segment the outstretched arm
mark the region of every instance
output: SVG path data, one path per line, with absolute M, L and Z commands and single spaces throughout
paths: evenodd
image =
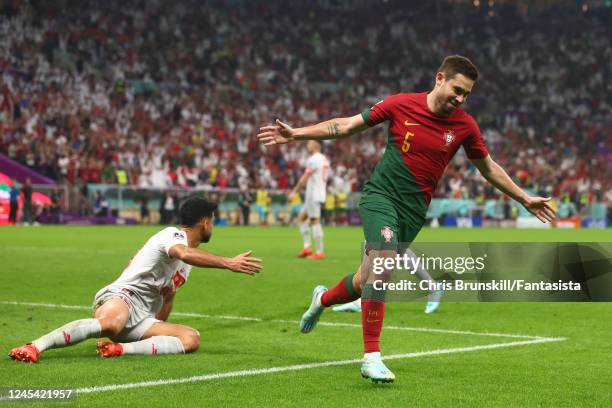
M 169 249 L 168 253 L 171 257 L 179 259 L 188 264 L 199 267 L 206 268 L 212 268 L 227 269 L 235 272 L 253 275 L 259 272 L 262 268 L 262 259 L 251 257 L 252 251 L 248 251 L 231 258 L 219 256 L 198 248 L 191 248 L 181 244 L 176 244 Z
M 541 222 L 551 222 L 556 216 L 555 212 L 548 203 L 552 198 L 536 197 L 531 197 L 524 192 L 520 187 L 516 185 L 504 170 L 488 155 L 483 159 L 471 159 L 472 162 L 487 181 L 499 190 L 506 194 L 516 201 L 523 205 L 527 210 L 538 218 Z
M 293 128 L 277 119 L 276 124 L 260 128 L 260 132 L 257 136 L 258 140 L 266 146 L 280 144 L 284 144 L 292 141 L 307 140 L 323 140 L 349 137 L 366 129 L 369 127 L 365 122 L 361 114 L 359 114 L 351 117 L 339 118 L 332 119 L 310 126 L 298 128 Z

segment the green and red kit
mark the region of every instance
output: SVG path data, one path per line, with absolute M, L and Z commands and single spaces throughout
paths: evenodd
M 489 154 L 477 124 L 473 118 L 460 108 L 455 109 L 452 114 L 445 116 L 436 115 L 427 107 L 427 92 L 423 93 L 403 93 L 390 96 L 361 113 L 368 126 L 374 126 L 384 121 L 390 121 L 389 126 L 387 146 L 384 154 L 364 188 L 359 207 L 367 243 L 380 243 L 389 249 L 398 243 L 412 242 L 425 222 L 427 209 L 439 181 L 447 165 L 462 145 L 469 159 L 483 159 Z

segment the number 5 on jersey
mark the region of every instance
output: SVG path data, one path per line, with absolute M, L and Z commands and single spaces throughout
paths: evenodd
M 405 135 L 403 143 L 401 148 L 402 152 L 406 153 L 407 152 L 409 151 L 411 145 L 409 141 L 409 138 L 413 137 L 415 134 L 409 131 L 407 131 Z
M 407 153 L 409 150 L 411 145 L 409 141 L 409 138 L 413 137 L 415 134 L 409 131 L 407 131 L 404 138 L 403 143 L 401 148 L 402 152 Z M 404 125 L 409 126 L 418 126 L 421 124 L 413 123 L 405 120 Z

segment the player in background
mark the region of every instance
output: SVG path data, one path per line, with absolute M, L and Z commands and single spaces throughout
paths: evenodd
M 311 304 L 300 320 L 300 329 L 304 334 L 313 331 L 324 308 L 362 298 L 362 322 L 364 346 L 364 358 L 361 370 L 362 376 L 376 381 L 393 382 L 396 376 L 383 364 L 380 352 L 380 338 L 385 312 L 385 290 L 374 290 L 374 281 L 388 282 L 393 269 L 389 269 L 378 275 L 372 274 L 372 260 L 378 258 L 384 261 L 404 252 L 406 245 L 412 242 L 425 222 L 426 212 L 435 188 L 447 165 L 459 148 L 463 147 L 468 157 L 485 179 L 498 189 L 520 203 L 531 213 L 543 222 L 550 222 L 556 215 L 548 203 L 551 198 L 531 197 L 518 187 L 507 174 L 490 156 L 475 120 L 460 108 L 471 92 L 478 75 L 476 67 L 465 57 L 454 55 L 445 58 L 435 76 L 435 86 L 430 92 L 397 94 L 388 97 L 361 113 L 351 117 L 337 118 L 307 127 L 293 128 L 277 119 L 275 125 L 262 127 L 257 137 L 266 147 L 295 141 L 346 138 L 389 120 L 388 142 L 384 154 L 364 188 L 359 207 L 367 248 L 363 261 L 356 273 L 346 276 L 331 290 L 319 285 L 314 289 Z
M 424 312 L 428 314 L 434 313 L 439 307 L 445 291 L 441 286 L 437 286 L 436 282 L 422 265 L 419 265 L 414 272 L 414 276 L 420 280 L 423 280 L 429 282 L 428 287 L 433 288 L 440 287 L 440 289 L 431 289 L 428 294 L 428 300 L 425 307 Z M 333 311 L 338 312 L 350 312 L 359 313 L 362 311 L 361 302 L 361 297 L 351 302 L 337 305 L 332 308 Z M 404 253 L 410 258 L 417 258 L 413 251 L 409 248 L 405 248 Z
M 258 187 L 256 193 L 256 209 L 258 213 L 260 226 L 268 226 L 268 218 L 270 207 L 271 199 L 269 194 L 267 190 L 264 186 L 264 183 L 260 180 L 257 184 Z
M 335 210 L 336 202 L 335 187 L 331 183 L 328 187 L 325 199 L 325 202 L 323 206 L 324 211 L 322 215 L 322 218 L 325 225 L 330 225 L 335 226 Z
M 232 258 L 218 256 L 198 248 L 200 244 L 209 242 L 212 234 L 213 216 L 216 205 L 201 198 L 188 198 L 180 208 L 181 228 L 168 227 L 153 235 L 135 255 L 118 279 L 95 294 L 93 306 L 93 318 L 73 321 L 31 342 L 10 351 L 9 356 L 15 360 L 31 363 L 38 362 L 39 354 L 46 350 L 74 345 L 88 338 L 108 337 L 115 342 L 100 341 L 97 345 L 97 353 L 104 357 L 116 357 L 128 354 L 176 354 L 196 351 L 200 343 L 200 335 L 198 331 L 188 326 L 166 322 L 172 309 L 175 293 L 188 279 L 192 266 L 207 268 L 218 268 L 251 275 L 258 273 L 262 267 L 261 260 L 250 256 L 251 250 Z
M 299 252 L 298 257 L 302 258 L 315 259 L 320 260 L 325 258 L 323 239 L 324 234 L 321 223 L 321 206 L 324 204 L 326 195 L 326 185 L 329 172 L 329 163 L 327 159 L 321 152 L 322 145 L 319 141 L 311 140 L 307 144 L 307 150 L 310 155 L 306 163 L 305 170 L 295 186 L 288 195 L 288 201 L 291 202 L 294 196 L 306 185 L 304 205 L 298 217 L 298 223 L 303 240 L 303 249 Z M 311 237 L 310 232 L 311 225 L 316 250 L 313 254 L 311 247 Z

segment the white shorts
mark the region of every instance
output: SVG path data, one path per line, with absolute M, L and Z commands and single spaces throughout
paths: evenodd
M 323 202 L 316 201 L 314 200 L 306 199 L 303 207 L 300 212 L 307 214 L 308 218 L 321 218 L 321 208 L 323 204 Z
M 141 340 L 148 329 L 154 324 L 160 321 L 150 312 L 146 310 L 139 298 L 132 290 L 115 286 L 108 286 L 101 289 L 94 297 L 93 308 L 94 311 L 108 301 L 114 299 L 120 299 L 125 302 L 129 310 L 129 314 L 128 319 L 122 331 L 116 336 L 110 339 L 115 342 L 133 342 Z

